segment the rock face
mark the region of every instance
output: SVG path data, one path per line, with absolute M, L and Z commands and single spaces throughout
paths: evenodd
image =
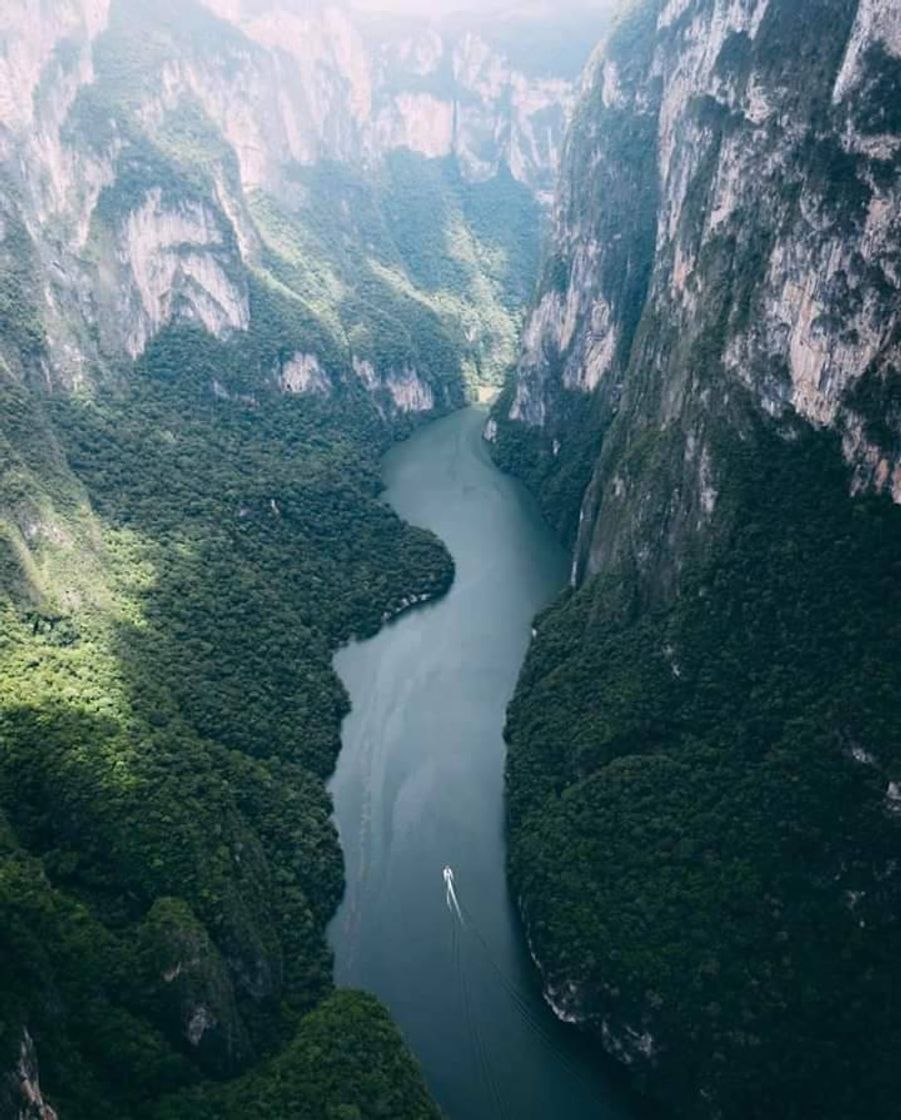
M 33 1041 L 26 1029 L 22 1036 L 20 1047 L 19 1059 L 14 1071 L 7 1075 L 4 1085 L 0 1085 L 0 1103 L 3 1107 L 3 1114 L 15 1120 L 57 1120 L 57 1112 L 45 1101 L 40 1085 L 38 1064 Z
M 121 282 L 127 296 L 119 303 L 109 321 L 129 324 L 123 341 L 126 352 L 134 359 L 144 352 L 147 342 L 177 315 L 196 321 L 217 338 L 226 337 L 230 332 L 249 328 L 248 288 L 242 279 L 232 280 L 226 272 L 229 263 L 227 237 L 214 212 L 196 204 L 166 207 L 160 188 L 150 190 L 139 208 L 129 213 L 122 226 L 116 262 L 124 267 Z
M 897 7 L 884 0 L 819 5 L 832 23 L 814 44 L 806 32 L 807 6 L 771 2 L 673 3 L 640 6 L 631 22 L 638 44 L 619 34 L 592 68 L 569 143 L 556 211 L 552 259 L 529 324 L 507 418 L 566 446 L 569 410 L 595 410 L 598 429 L 637 392 L 637 381 L 662 383 L 643 419 L 660 427 L 690 413 L 703 426 L 711 385 L 697 375 L 699 350 L 735 394 L 749 392 L 756 408 L 774 418 L 793 416 L 840 434 L 854 489 L 884 490 L 901 500 L 896 411 L 898 347 L 901 122 L 896 110 L 901 35 Z M 637 506 L 628 476 L 615 472 L 598 473 L 585 499 L 578 546 L 579 575 L 600 571 L 612 545 L 610 511 Z M 716 463 L 700 426 L 686 449 L 684 483 L 702 523 L 714 504 Z M 803 43 L 802 82 L 790 49 L 795 41 Z M 608 529 L 597 530 L 600 506 L 605 507 Z
M 243 102 L 240 115 L 223 122 L 241 158 L 242 181 L 251 186 L 267 184 L 286 159 L 307 163 L 323 158 L 351 162 L 377 162 L 386 152 L 402 147 L 430 158 L 457 156 L 467 179 L 488 179 L 505 163 L 516 178 L 533 189 L 547 191 L 553 184 L 565 120 L 574 95 L 573 75 L 544 67 L 537 74 L 515 64 L 480 28 L 459 28 L 425 21 L 364 18 L 341 7 L 284 2 L 265 6 L 221 0 L 205 0 L 205 6 L 266 51 L 253 58 L 254 80 L 266 93 L 273 114 L 262 115 Z M 279 164 L 266 166 L 254 153 L 281 151 Z
M 25 362 L 41 381 L 77 387 L 142 354 L 151 340 L 171 322 L 193 322 L 223 341 L 248 331 L 255 309 L 255 282 L 268 300 L 285 296 L 327 337 L 311 355 L 323 372 L 312 379 L 278 368 L 264 372 L 274 387 L 321 393 L 335 381 L 354 386 L 353 358 L 372 366 L 381 410 L 409 409 L 411 376 L 422 382 L 415 408 L 441 407 L 461 398 L 463 380 L 495 379 L 513 357 L 517 320 L 537 259 L 539 207 L 553 180 L 576 79 L 571 60 L 546 51 L 540 67 L 513 61 L 521 25 L 448 26 L 413 20 L 379 20 L 337 5 L 274 0 L 265 4 L 215 0 L 154 4 L 141 0 L 58 0 L 40 7 L 18 0 L 0 14 L 0 209 L 4 255 L 29 260 L 26 316 L 40 336 Z M 426 205 L 451 267 L 427 280 L 417 273 L 419 247 L 398 242 L 393 226 L 403 215 L 408 191 L 441 192 Z M 347 293 L 375 262 L 389 269 L 395 294 L 372 292 L 381 314 Z M 418 318 L 428 318 L 457 364 L 440 354 L 432 370 Z M 517 248 L 511 253 L 492 215 L 501 193 Z M 8 365 L 22 366 L 21 345 L 3 345 Z
M 893 1115 L 889 1053 L 898 1040 L 898 1017 L 880 1013 L 869 970 L 897 950 L 899 836 L 889 789 L 899 770 L 897 706 L 882 689 L 899 687 L 892 654 L 901 610 L 892 575 L 901 501 L 901 19 L 892 0 L 670 0 L 634 4 L 592 61 L 565 148 L 550 249 L 526 328 L 518 367 L 494 409 L 490 434 L 498 461 L 530 480 L 550 517 L 573 547 L 572 592 L 540 622 L 510 715 L 509 802 L 512 879 L 550 997 L 562 1015 L 580 1020 L 679 1112 L 706 1117 Z

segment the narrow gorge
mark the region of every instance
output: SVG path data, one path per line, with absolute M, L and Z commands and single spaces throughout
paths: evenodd
M 0 6 L 0 953 L 0 1113 L 4 1118 L 241 1117 L 434 1117 L 419 1069 L 381 1005 L 359 993 L 335 991 L 325 929 L 343 893 L 342 859 L 325 784 L 335 765 L 348 700 L 330 660 L 351 636 L 370 634 L 407 603 L 437 596 L 452 582 L 453 561 L 433 535 L 406 527 L 380 500 L 379 457 L 394 439 L 500 381 L 516 352 L 519 322 L 536 273 L 540 232 L 580 68 L 603 19 L 589 9 L 549 27 L 542 12 L 451 17 L 387 16 L 339 4 L 179 0 L 13 0 Z
M 0 1120 L 479 1120 L 496 1117 L 628 1120 L 659 1115 L 707 1120 L 891 1120 L 897 1113 L 901 973 L 901 8 L 896 0 L 433 0 L 6 0 L 0 4 Z M 445 895 L 444 865 L 458 869 L 460 907 Z

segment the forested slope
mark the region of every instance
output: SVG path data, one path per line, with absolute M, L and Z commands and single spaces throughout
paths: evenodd
M 896 1114 L 895 1056 L 901 1043 L 898 868 L 901 857 L 901 696 L 899 299 L 901 26 L 896 5 L 878 0 L 672 0 L 635 4 L 597 56 L 568 141 L 551 244 L 519 365 L 488 427 L 500 462 L 526 476 L 574 550 L 572 589 L 542 617 L 508 717 L 510 873 L 550 1000 L 632 1068 L 639 1082 L 688 1117 L 890 1117 Z
M 536 265 L 541 194 L 552 175 L 576 66 L 507 59 L 508 29 L 441 31 L 421 22 L 372 27 L 329 4 L 54 0 L 37 6 L 15 0 L 0 11 L 0 794 L 0 1116 L 73 1119 L 198 1117 L 423 1118 L 435 1116 L 418 1070 L 383 1009 L 363 995 L 333 992 L 324 929 L 342 893 L 342 864 L 324 783 L 334 765 L 347 700 L 330 664 L 335 649 L 353 635 L 369 634 L 413 599 L 440 594 L 453 578 L 450 557 L 432 536 L 404 526 L 379 499 L 378 456 L 417 421 L 458 405 L 508 365 Z
M 411 595 L 438 594 L 451 580 L 451 560 L 429 535 L 404 527 L 378 500 L 377 455 L 389 435 L 369 406 L 215 395 L 210 373 L 228 382 L 229 351 L 192 327 L 162 334 L 137 365 L 127 386 L 98 402 L 62 397 L 38 404 L 8 382 L 5 387 L 4 570 L 9 597 L 3 608 L 0 797 L 4 815 L 3 902 L 3 1067 L 14 1071 L 26 1029 L 38 1053 L 42 1088 L 62 1116 L 156 1115 L 159 1096 L 211 1078 L 233 1077 L 280 1051 L 276 1089 L 263 1071 L 233 1089 L 244 1101 L 236 1115 L 263 1116 L 287 1107 L 291 1077 L 305 1083 L 303 1115 L 326 1116 L 339 1104 L 384 1116 L 383 1094 L 408 1102 L 396 1115 L 432 1115 L 420 1079 L 391 1026 L 370 1002 L 348 997 L 307 1018 L 332 987 L 324 929 L 342 890 L 341 858 L 323 782 L 333 766 L 346 699 L 329 663 L 333 649 L 353 633 L 370 633 Z M 309 1081 L 301 1071 L 339 1024 L 354 1043 L 337 1080 Z M 221 1109 L 232 1108 L 230 1091 L 218 1090 Z M 208 1094 L 191 1095 L 196 1110 Z

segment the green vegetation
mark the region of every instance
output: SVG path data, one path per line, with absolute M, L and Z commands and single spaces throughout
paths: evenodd
M 436 1115 L 417 1070 L 385 1012 L 367 996 L 333 992 L 325 929 L 343 890 L 341 859 L 324 784 L 334 765 L 347 701 L 330 661 L 340 643 L 370 633 L 413 596 L 442 594 L 453 578 L 451 559 L 432 535 L 404 526 L 380 500 L 378 456 L 421 415 L 463 403 L 469 386 L 500 383 L 514 356 L 521 307 L 533 287 L 540 213 L 532 194 L 505 171 L 487 183 L 467 183 L 453 160 L 429 160 L 401 151 L 365 174 L 331 163 L 286 165 L 282 137 L 260 136 L 279 168 L 259 191 L 246 190 L 217 95 L 226 75 L 238 92 L 268 82 L 272 56 L 195 0 L 117 0 L 91 49 L 93 80 L 81 84 L 62 130 L 62 166 L 89 169 L 101 190 L 82 241 L 53 212 L 39 222 L 5 178 L 0 187 L 0 969 L 0 1074 L 14 1070 L 26 1029 L 35 1042 L 43 1092 L 65 1120 L 166 1120 L 290 1116 L 305 1120 L 429 1120 Z M 134 363 L 123 358 L 122 338 L 142 340 L 145 317 L 156 322 L 157 278 L 173 274 L 173 320 Z M 67 101 L 58 82 L 82 57 L 76 40 L 59 47 L 35 96 L 49 120 Z M 220 297 L 249 312 L 249 329 L 207 334 L 197 324 L 217 320 Z M 316 371 L 311 393 L 282 394 L 279 383 L 290 364 Z M 88 179 L 67 221 L 88 216 Z
M 4 600 L 0 613 L 0 950 L 5 983 L 0 1008 L 0 1048 L 10 1069 L 26 1023 L 39 1049 L 43 1089 L 68 1117 L 156 1117 L 160 1095 L 190 1088 L 192 1106 L 219 1115 L 267 1115 L 281 1098 L 301 1116 L 430 1116 L 422 1084 L 383 1013 L 362 997 L 340 997 L 310 1015 L 330 990 L 330 958 L 322 935 L 342 890 L 341 859 L 322 782 L 332 769 L 346 699 L 329 663 L 333 649 L 352 634 L 371 634 L 408 594 L 439 594 L 452 578 L 450 558 L 429 534 L 405 527 L 378 499 L 377 457 L 391 435 L 359 392 L 328 401 L 274 395 L 261 376 L 280 340 L 272 308 L 246 338 L 222 345 L 195 328 L 172 328 L 157 339 L 120 390 L 95 401 L 62 396 L 43 403 L 10 381 L 4 383 L 2 431 L 6 440 Z M 235 1106 L 204 1078 L 232 1078 L 250 1065 L 255 1071 L 235 1087 Z M 309 1067 L 328 1040 L 346 1029 L 350 1042 L 335 1049 L 314 1079 Z M 158 1115 L 179 1115 L 177 1096 Z
M 901 60 L 887 52 L 882 44 L 877 42 L 869 46 L 862 61 L 864 76 L 863 90 L 856 96 L 854 104 L 855 124 L 864 134 L 897 134 L 901 129 Z
M 790 442 L 761 421 L 743 446 L 725 436 L 716 453 L 731 487 L 718 499 L 727 513 L 705 559 L 686 572 L 672 607 L 643 608 L 633 579 L 622 569 L 590 582 L 543 616 L 509 716 L 510 873 L 535 947 L 550 976 L 577 980 L 584 1006 L 658 1040 L 645 1081 L 688 1115 L 707 1114 L 696 1103 L 698 1091 L 726 1116 L 865 1117 L 893 1115 L 899 1024 L 889 993 L 901 982 L 897 933 L 899 817 L 886 789 L 901 775 L 898 642 L 901 638 L 901 520 L 889 500 L 848 498 L 846 470 L 832 438 L 798 430 Z
M 509 381 L 498 397 L 492 413 L 498 419 L 497 436 L 491 452 L 499 466 L 522 479 L 534 490 L 546 519 L 569 547 L 576 539 L 581 501 L 595 465 L 601 444 L 601 433 L 606 425 L 603 402 L 579 392 L 562 392 L 555 402 L 555 422 L 565 438 L 565 451 L 558 447 L 556 455 L 552 440 L 543 429 L 503 419 L 509 416 L 515 386 Z
M 299 1120 L 393 1120 L 397 1117 L 413 1120 L 437 1120 L 439 1113 L 428 1097 L 414 1064 L 402 1046 L 387 1012 L 371 997 L 351 992 L 336 993 L 304 1019 L 290 1048 L 258 1072 L 210 1094 L 192 1092 L 162 1104 L 157 1120 L 269 1120 L 277 1115 Z
M 20 217 L 12 209 L 0 215 L 3 232 L 0 244 L 0 352 L 26 361 L 33 360 L 42 352 L 45 341 L 45 332 L 37 307 L 37 296 L 34 272 L 33 247 Z
M 856 0 L 815 0 L 812 4 L 779 3 L 768 6 L 754 39 L 752 63 L 760 79 L 778 89 L 783 106 L 814 126 L 825 124 L 830 108 L 831 91 L 841 63 L 858 8 Z M 812 19 L 829 33 L 811 34 Z
M 898 450 L 897 286 L 890 278 L 892 251 L 871 250 L 866 217 L 897 183 L 898 158 L 868 155 L 847 139 L 850 128 L 875 137 L 892 130 L 898 67 L 878 50 L 864 52 L 853 90 L 838 106 L 832 98 L 857 6 L 852 0 L 770 3 L 755 34 L 725 37 L 715 67 L 729 94 L 686 97 L 684 52 L 715 6 L 694 3 L 657 30 L 657 0 L 640 0 L 610 37 L 619 95 L 603 99 L 596 79 L 577 111 L 566 154 L 562 225 L 546 261 L 538 293 L 568 297 L 571 284 L 582 283 L 582 310 L 563 350 L 551 341 L 496 406 L 498 461 L 536 487 L 544 511 L 569 542 L 585 516 L 575 561 L 581 584 L 542 616 L 508 716 L 509 874 L 552 994 L 679 1116 L 736 1120 L 883 1120 L 898 1114 L 895 1066 L 901 1035 L 898 1011 L 901 808 L 901 590 L 901 515 L 889 497 L 858 492 L 841 444 L 844 416 L 829 434 L 797 418 L 788 403 L 804 384 L 787 338 L 796 316 L 789 297 L 779 309 L 779 261 L 799 247 L 840 245 L 849 265 L 833 278 L 812 332 L 866 353 L 862 308 L 872 302 L 885 345 L 842 398 L 835 384 L 821 384 L 874 446 L 856 479 L 890 471 Z M 590 309 L 601 298 L 612 307 L 620 350 L 593 394 L 576 394 L 562 385 L 595 326 Z M 714 195 L 725 173 L 736 176 L 729 219 L 713 221 Z M 752 126 L 738 108 L 752 78 L 767 119 Z M 675 150 L 657 198 L 656 133 L 669 136 Z M 531 390 L 542 425 L 512 422 L 509 408 Z M 573 265 L 592 253 L 588 278 Z
M 271 275 L 301 298 L 344 350 L 342 361 L 349 366 L 349 353 L 383 371 L 416 370 L 434 389 L 436 398 L 462 402 L 462 384 L 498 384 L 514 359 L 520 310 L 533 281 L 538 224 L 537 205 L 524 187 L 502 178 L 492 184 L 468 185 L 460 177 L 454 161 L 431 161 L 404 151 L 390 156 L 380 174 L 365 178 L 343 166 L 328 162 L 293 168 L 292 180 L 299 202 L 291 206 L 258 192 L 251 200 L 252 215 L 266 247 L 264 263 Z M 497 222 L 498 210 L 510 205 L 507 223 Z

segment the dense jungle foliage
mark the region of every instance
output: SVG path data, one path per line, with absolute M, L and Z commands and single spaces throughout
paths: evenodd
M 335 648 L 354 635 L 370 634 L 412 596 L 441 594 L 452 578 L 452 560 L 432 536 L 405 526 L 379 500 L 378 456 L 413 424 L 406 407 L 425 415 L 464 403 L 468 387 L 498 382 L 514 355 L 520 311 L 535 278 L 540 213 L 534 194 L 505 171 L 483 183 L 465 181 L 455 162 L 395 151 L 368 171 L 323 160 L 302 165 L 282 161 L 263 189 L 246 188 L 235 149 L 192 93 L 170 91 L 172 74 L 190 74 L 197 85 L 266 72 L 266 52 L 196 0 L 113 0 L 105 28 L 92 44 L 89 81 L 77 42 L 61 42 L 33 95 L 36 120 L 66 113 L 59 141 L 74 174 L 102 167 L 73 260 L 72 211 L 49 214 L 41 235 L 54 248 L 45 260 L 27 219 L 26 162 L 0 174 L 0 977 L 0 1116 L 19 1098 L 17 1067 L 26 1030 L 33 1041 L 44 1095 L 65 1120 L 294 1117 L 327 1120 L 434 1117 L 419 1074 L 385 1013 L 369 998 L 333 991 L 324 929 L 343 891 L 341 858 L 324 784 L 334 765 L 347 699 L 330 665 Z M 127 332 L 153 315 L 153 301 L 170 301 L 173 320 L 133 364 L 123 358 Z M 248 313 L 249 326 L 218 342 L 197 326 L 223 293 Z M 48 317 L 63 318 L 79 370 L 51 387 Z M 312 392 L 282 393 L 291 362 L 314 369 Z M 147 292 L 174 260 L 173 292 Z M 195 284 L 198 257 L 214 291 Z M 146 291 L 127 270 L 138 261 Z
M 555 421 L 566 434 L 566 450 L 564 455 L 542 428 L 507 420 L 514 397 L 515 384 L 511 379 L 500 391 L 491 409 L 497 425 L 492 448 L 492 456 L 498 466 L 522 479 L 534 492 L 545 518 L 568 547 L 573 547 L 577 537 L 581 501 L 592 474 L 601 444 L 601 434 L 610 415 L 609 406 L 599 398 L 575 391 L 562 391 L 556 402 Z
M 898 1114 L 901 857 L 901 514 L 890 498 L 865 492 L 897 463 L 899 415 L 897 237 L 873 251 L 871 213 L 896 214 L 899 161 L 892 108 L 899 67 L 879 49 L 864 49 L 852 77 L 844 70 L 863 32 L 855 0 L 771 0 L 752 27 L 742 6 L 637 0 L 610 36 L 574 116 L 564 161 L 558 220 L 539 287 L 532 346 L 495 409 L 497 459 L 537 488 L 543 507 L 568 541 L 577 536 L 573 589 L 542 617 L 509 714 L 507 791 L 511 882 L 550 992 L 670 1108 L 695 1119 L 888 1120 Z M 611 344 L 591 394 L 572 391 L 596 337 Z M 876 134 L 887 142 L 871 159 L 867 142 Z M 816 311 L 792 297 L 815 291 Z M 871 446 L 855 451 L 858 424 Z M 839 97 L 841 73 L 854 83 Z
M 762 419 L 744 442 L 725 436 L 715 451 L 731 484 L 719 497 L 726 529 L 708 540 L 709 553 L 685 572 L 673 605 L 648 611 L 630 574 L 619 569 L 589 581 L 543 615 L 509 715 L 508 801 L 512 881 L 549 984 L 577 983 L 577 1008 L 599 1027 L 602 1016 L 626 1050 L 644 1048 L 644 1083 L 687 1115 L 871 1118 L 896 1115 L 895 1065 L 901 1034 L 894 993 L 901 982 L 901 883 L 896 872 L 901 828 L 899 696 L 901 692 L 901 519 L 889 499 L 849 498 L 847 471 L 832 437 L 797 428 L 788 438 Z
M 261 327 L 238 344 L 220 344 L 193 327 L 179 327 L 160 336 L 118 390 L 95 400 L 62 395 L 43 400 L 2 377 L 3 501 L 0 632 L 0 1063 L 14 1069 L 25 1023 L 40 1055 L 43 1092 L 66 1118 L 289 1115 L 314 1118 L 433 1116 L 421 1079 L 385 1013 L 372 1001 L 352 995 L 332 996 L 325 928 L 342 892 L 341 858 L 323 782 L 333 767 L 346 699 L 329 661 L 340 641 L 371 632 L 411 594 L 439 594 L 453 577 L 450 558 L 430 534 L 404 526 L 379 499 L 378 456 L 391 433 L 361 393 L 326 401 L 248 390 L 249 373 L 274 342 Z

